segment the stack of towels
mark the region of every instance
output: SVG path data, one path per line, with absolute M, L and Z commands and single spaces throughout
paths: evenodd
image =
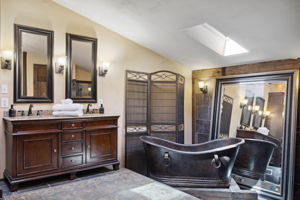
M 82 116 L 83 114 L 83 106 L 80 104 L 73 104 L 73 101 L 70 99 L 64 99 L 66 100 L 61 100 L 61 104 L 56 104 L 52 107 L 53 113 L 54 116 L 61 117 L 75 117 Z

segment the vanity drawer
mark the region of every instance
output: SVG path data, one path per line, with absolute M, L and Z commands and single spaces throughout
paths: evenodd
M 61 154 L 64 155 L 68 155 L 78 153 L 82 153 L 83 151 L 83 146 L 82 142 L 66 142 L 68 143 L 63 143 L 62 146 L 62 150 Z
M 83 123 L 81 122 L 63 122 L 62 125 L 62 129 L 74 129 L 83 128 Z
M 75 141 L 82 140 L 83 137 L 82 136 L 83 133 L 81 132 L 65 132 L 63 133 L 62 134 L 62 141 Z
M 117 120 L 111 119 L 113 120 L 104 120 L 106 121 L 100 120 L 95 120 L 87 121 L 86 123 L 86 127 L 99 126 L 104 126 L 109 125 L 114 126 L 112 125 L 117 125 Z
M 62 165 L 61 167 L 63 168 L 75 166 L 84 164 L 83 163 L 83 155 L 77 155 L 75 156 L 63 157 L 62 160 Z
M 22 122 L 17 124 L 13 126 L 13 132 L 31 131 L 42 130 L 57 129 L 57 130 L 62 128 L 59 127 L 61 127 L 59 122 L 55 122 L 35 121 L 34 120 L 32 121 Z

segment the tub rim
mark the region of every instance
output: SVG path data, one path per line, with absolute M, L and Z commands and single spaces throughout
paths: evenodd
M 229 149 L 236 148 L 245 143 L 245 140 L 242 138 L 232 138 L 234 137 L 227 138 L 223 138 L 212 140 L 207 141 L 207 142 L 196 144 L 181 144 L 164 139 L 152 136 L 140 136 L 139 139 L 143 142 L 157 147 L 173 151 L 179 153 L 184 154 L 195 155 L 213 153 L 220 152 Z M 197 146 L 201 146 L 214 141 L 229 140 L 229 139 L 240 140 L 237 143 L 221 147 L 203 151 L 184 151 L 175 149 L 157 144 L 153 142 L 148 141 L 145 139 L 143 138 L 153 138 L 164 141 L 168 143 L 174 144 L 179 146 L 190 147 Z
M 279 147 L 278 146 L 278 145 L 271 141 L 259 139 L 253 138 L 240 138 L 240 137 L 237 139 L 244 139 L 246 141 L 253 141 L 257 142 L 268 143 L 272 145 L 273 145 L 274 149 Z

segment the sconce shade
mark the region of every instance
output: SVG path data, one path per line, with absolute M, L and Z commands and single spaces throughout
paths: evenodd
M 58 57 L 57 60 L 57 64 L 60 65 L 65 65 L 66 63 L 66 57 L 62 56 L 64 57 Z
M 205 86 L 205 82 L 203 81 L 199 81 L 198 84 L 199 88 L 204 88 Z
M 270 116 L 271 112 L 269 111 L 264 111 L 264 115 L 266 116 Z
M 2 55 L 0 56 L 4 59 L 12 59 L 13 57 L 13 52 L 8 50 L 4 50 L 3 52 L 2 50 Z
M 254 110 L 253 108 L 254 111 L 259 111 L 260 107 L 258 106 L 254 106 Z

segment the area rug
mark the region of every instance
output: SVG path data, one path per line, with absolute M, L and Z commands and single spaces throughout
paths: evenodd
M 8 196 L 5 196 L 5 200 L 197 200 L 198 198 L 192 196 L 168 186 L 131 171 L 123 168 L 117 171 L 109 172 L 102 176 L 98 176 L 78 181 L 46 188 L 29 191 L 26 191 L 18 193 L 14 193 Z

